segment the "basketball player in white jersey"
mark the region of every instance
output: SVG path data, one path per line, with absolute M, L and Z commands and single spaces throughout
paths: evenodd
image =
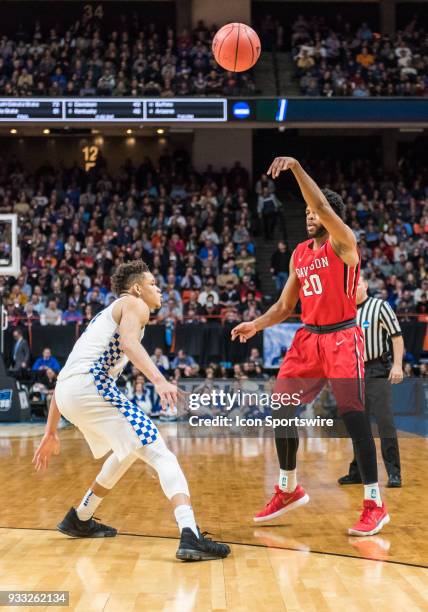
M 148 416 L 129 401 L 116 387 L 116 380 L 129 360 L 153 383 L 164 408 L 176 405 L 178 397 L 177 387 L 167 381 L 151 360 L 141 342 L 151 310 L 161 307 L 161 292 L 146 264 L 140 260 L 120 265 L 112 279 L 112 289 L 120 297 L 93 318 L 88 327 L 76 343 L 64 367 L 60 372 L 50 408 L 45 434 L 32 460 L 37 470 L 46 469 L 51 455 L 59 453 L 60 445 L 57 428 L 61 415 L 78 427 L 88 443 L 95 458 L 99 458 L 112 451 L 76 510 L 73 506 L 58 526 L 61 532 L 74 537 L 114 537 L 118 530 L 93 520 L 93 514 L 103 499 L 136 460 L 140 458 L 156 470 L 164 493 L 171 502 L 181 535 L 176 557 L 184 561 L 226 558 L 230 552 L 229 546 L 206 538 L 197 527 L 190 500 L 187 482 L 175 456 L 167 447 L 157 428 Z

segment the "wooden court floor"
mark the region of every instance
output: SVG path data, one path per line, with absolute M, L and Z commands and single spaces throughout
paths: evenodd
M 278 472 L 272 439 L 177 439 L 172 424 L 162 429 L 171 449 L 176 452 L 189 481 L 194 508 L 201 528 L 211 532 L 218 539 L 232 543 L 232 556 L 224 561 L 187 565 L 174 560 L 178 533 L 167 502 L 152 471 L 141 462 L 136 462 L 96 512 L 103 522 L 116 526 L 122 535 L 112 540 L 72 540 L 55 531 L 55 526 L 71 505 L 77 504 L 103 462 L 94 461 L 84 440 L 74 428 L 61 430 L 62 451 L 44 476 L 32 471 L 31 459 L 40 437 L 0 437 L 0 590 L 63 589 L 69 591 L 72 610 L 148 610 L 200 611 L 213 610 L 385 610 L 390 609 L 423 610 L 428 608 L 428 548 L 426 522 L 428 495 L 426 484 L 428 440 L 417 437 L 400 438 L 404 488 L 382 490 L 392 521 L 377 537 L 351 539 L 345 531 L 357 518 L 361 502 L 361 486 L 340 488 L 335 480 L 346 471 L 350 449 L 349 440 L 303 439 L 299 450 L 299 480 L 311 497 L 310 503 L 269 525 L 254 525 L 252 515 L 269 497 Z M 384 468 L 380 465 L 381 483 L 385 483 Z

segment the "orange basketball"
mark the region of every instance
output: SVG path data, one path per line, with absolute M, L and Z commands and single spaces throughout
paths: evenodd
M 261 49 L 261 45 L 260 40 L 256 32 L 250 27 L 241 23 L 229 23 L 221 28 L 216 34 L 212 43 L 212 50 L 217 63 L 227 71 L 241 72 L 250 69 L 257 61 L 260 55 Z

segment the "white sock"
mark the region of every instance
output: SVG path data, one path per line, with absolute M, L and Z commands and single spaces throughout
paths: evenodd
M 280 469 L 279 482 L 279 487 L 282 491 L 287 492 L 292 492 L 296 489 L 297 485 L 297 469 L 291 470 L 284 470 Z
M 88 520 L 92 517 L 96 509 L 99 505 L 103 499 L 103 498 L 96 496 L 90 488 L 83 498 L 79 506 L 76 510 L 78 518 L 83 521 Z
M 190 528 L 194 532 L 197 537 L 199 537 L 198 529 L 197 528 L 193 511 L 192 507 L 188 505 L 183 505 L 176 506 L 174 513 L 180 532 L 186 527 Z
M 370 484 L 365 484 L 364 487 L 364 500 L 371 500 L 376 502 L 377 506 L 382 507 L 382 503 L 378 482 Z

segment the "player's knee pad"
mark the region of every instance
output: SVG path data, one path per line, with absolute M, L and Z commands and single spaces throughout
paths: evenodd
M 100 472 L 96 477 L 96 482 L 101 486 L 107 489 L 112 489 L 120 479 L 134 462 L 136 461 L 137 457 L 132 453 L 120 462 L 115 453 L 112 453 L 104 463 Z
M 156 470 L 163 490 L 169 500 L 176 494 L 184 494 L 189 496 L 189 491 L 187 481 L 175 455 L 168 449 L 163 439 L 159 438 L 154 442 L 144 446 L 135 451 L 136 455 Z

